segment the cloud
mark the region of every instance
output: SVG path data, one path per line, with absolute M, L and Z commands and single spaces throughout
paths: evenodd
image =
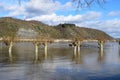
M 0 4 L 0 12 L 6 11 L 6 7 L 5 4 L 1 3 Z
M 30 18 L 43 15 L 48 15 L 56 13 L 57 11 L 70 10 L 74 7 L 72 7 L 72 2 L 68 2 L 64 4 L 60 4 L 62 3 L 58 1 L 48 0 L 30 0 L 26 2 L 23 1 L 23 4 L 21 6 L 18 4 L 5 4 L 4 2 L 2 6 L 0 3 L 0 8 L 6 11 L 7 11 L 8 15 L 7 16 L 15 17 L 18 16 L 25 16 L 26 18 Z
M 0 9 L 2 9 L 3 8 L 3 4 L 1 2 L 0 4 Z
M 101 15 L 101 13 L 99 12 L 90 11 L 88 12 L 84 15 L 83 16 L 84 19 L 86 20 L 90 20 L 99 19 Z
M 90 11 L 92 12 L 87 12 L 87 13 L 83 15 L 77 14 L 79 15 L 67 15 L 69 16 L 59 15 L 59 16 L 54 13 L 53 14 L 43 15 L 38 16 L 26 19 L 29 20 L 36 20 L 41 21 L 48 24 L 55 25 L 61 23 L 76 23 L 74 24 L 86 21 L 91 21 L 92 20 L 93 21 L 97 19 L 101 16 L 101 13 L 97 12 L 96 12 Z
M 0 3 L 0 13 L 3 14 L 4 14 L 4 16 L 15 17 L 20 15 L 24 15 L 24 8 L 19 6 L 20 5 L 14 5 L 2 3 Z M 7 14 L 5 14 L 5 13 L 6 13 Z
M 23 7 L 15 6 L 12 7 L 8 9 L 11 11 L 9 11 L 8 16 L 14 17 L 18 16 L 22 16 L 26 15 L 25 11 Z
M 45 14 L 43 15 L 50 14 L 54 13 L 57 9 L 58 7 L 59 9 L 60 3 L 56 1 L 57 2 L 54 2 L 50 0 L 29 0 L 31 1 L 27 3 L 25 7 L 25 11 L 29 16 L 34 17 L 32 16 L 37 16 L 40 15 L 38 16 Z
M 109 13 L 108 16 L 120 16 L 120 11 L 113 11 Z
M 76 25 L 87 27 L 101 30 L 109 34 L 114 37 L 120 37 L 120 19 L 113 19 L 111 20 L 103 20 L 89 21 L 85 21 L 81 23 L 80 23 Z

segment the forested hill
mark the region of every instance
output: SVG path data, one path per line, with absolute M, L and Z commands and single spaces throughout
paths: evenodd
M 29 21 L 21 20 L 9 17 L 2 17 L 4 18 L 0 18 L 0 37 L 12 36 L 23 37 L 47 37 L 61 39 L 70 39 L 74 38 L 89 39 L 113 39 L 113 38 L 104 32 L 99 30 L 89 28 L 79 27 L 73 24 L 60 24 L 56 26 L 50 26 L 38 21 Z

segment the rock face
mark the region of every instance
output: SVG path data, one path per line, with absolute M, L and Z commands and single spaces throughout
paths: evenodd
M 62 37 L 65 38 L 74 38 L 78 37 L 82 39 L 113 39 L 113 38 L 104 32 L 99 30 L 88 28 L 80 27 L 76 26 L 73 24 L 61 24 L 55 27 L 55 28 L 60 31 L 61 35 L 61 39 Z
M 61 38 L 64 39 L 62 38 L 69 39 L 77 38 L 86 39 L 106 39 L 108 40 L 113 39 L 113 38 L 104 32 L 99 30 L 89 28 L 79 27 L 74 24 L 60 24 L 56 26 L 51 26 L 41 23 L 43 22 L 33 21 L 27 21 L 16 19 L 10 17 L 6 17 L 4 18 L 0 18 L 0 37 L 7 36 L 17 36 L 21 37 L 19 36 L 26 37 L 44 37 L 57 38 L 57 39 Z M 21 32 L 23 31 L 24 33 Z
M 35 30 L 29 29 L 19 28 L 18 32 L 17 30 L 17 36 L 19 37 L 23 37 L 21 38 L 26 37 L 31 38 L 31 37 L 35 38 L 39 35 L 38 32 L 34 31 Z

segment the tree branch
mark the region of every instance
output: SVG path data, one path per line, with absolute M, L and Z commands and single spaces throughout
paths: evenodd
M 84 8 L 91 7 L 92 4 L 95 3 L 102 7 L 102 4 L 107 2 L 105 1 L 107 0 L 72 0 L 73 3 L 77 4 L 77 8 Z

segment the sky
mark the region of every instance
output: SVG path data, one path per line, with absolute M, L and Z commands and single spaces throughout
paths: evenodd
M 43 22 L 43 23 L 51 25 L 55 25 L 64 23 L 68 23 L 75 24 L 80 27 L 85 27 L 97 29 L 101 30 L 105 32 L 111 36 L 115 38 L 120 38 L 120 0 L 106 0 L 106 3 L 103 3 L 101 7 L 100 5 L 94 3 L 88 8 L 81 8 L 77 9 L 77 4 L 72 2 L 72 0 L 21 0 L 21 1 L 20 5 L 18 0 L 0 0 L 0 17 L 11 17 L 20 19 L 25 20 L 37 20 Z

